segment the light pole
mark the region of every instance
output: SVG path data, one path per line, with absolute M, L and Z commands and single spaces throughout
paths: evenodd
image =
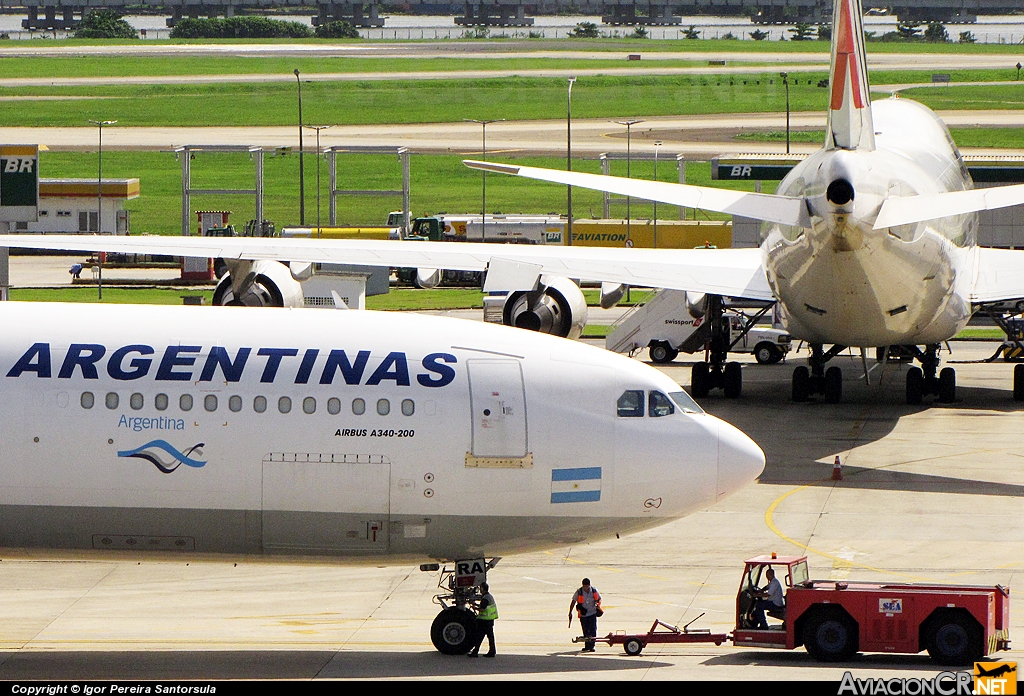
M 293 71 L 297 81 L 298 93 L 298 124 L 299 146 L 299 172 L 300 194 L 300 225 L 305 226 L 304 183 L 303 148 L 303 129 L 302 106 L 301 87 L 300 72 L 297 68 Z
M 567 106 L 567 171 L 572 171 L 571 148 L 571 95 L 572 89 L 577 77 L 570 77 L 568 81 Z M 568 210 L 567 225 L 568 245 L 572 245 L 573 223 L 572 194 L 572 185 L 567 185 L 567 206 Z
M 654 208 L 653 237 L 653 248 L 657 248 L 657 200 L 653 202 Z M 658 155 L 660 146 L 663 144 L 659 139 L 654 142 L 655 147 L 654 166 L 654 179 L 656 183 L 658 179 L 657 175 Z
M 486 126 L 491 123 L 506 121 L 503 119 L 479 120 L 475 119 L 463 119 L 464 121 L 476 123 L 482 125 L 482 150 L 481 159 L 486 160 Z M 482 202 L 481 237 L 481 241 L 486 241 L 485 236 L 486 212 L 486 171 L 482 170 Z
M 99 121 L 90 119 L 88 122 L 98 126 L 99 135 L 98 140 L 98 166 L 97 189 L 98 210 L 97 211 L 97 233 L 102 235 L 102 130 L 104 126 L 116 124 L 116 120 Z M 102 301 L 102 274 L 103 252 L 97 253 L 98 265 L 98 299 Z
M 316 131 L 317 174 L 316 187 L 317 209 L 317 237 L 321 238 L 321 178 L 320 174 L 321 170 L 321 160 L 320 131 L 332 127 L 329 125 L 323 125 L 319 126 L 305 126 Z
M 790 102 L 788 80 L 788 72 L 781 72 L 780 75 L 782 77 L 785 88 L 786 98 L 786 153 L 790 154 Z
M 631 119 L 633 120 L 619 121 L 614 122 L 620 125 L 625 125 L 627 128 L 627 178 L 631 178 L 631 126 L 644 122 L 644 119 Z M 631 233 L 631 197 L 627 196 L 626 200 L 627 204 L 627 246 L 632 246 Z

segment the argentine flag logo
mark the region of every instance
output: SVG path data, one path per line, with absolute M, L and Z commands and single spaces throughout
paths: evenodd
M 552 469 L 551 490 L 551 503 L 600 502 L 602 471 L 601 467 L 587 467 L 589 468 Z

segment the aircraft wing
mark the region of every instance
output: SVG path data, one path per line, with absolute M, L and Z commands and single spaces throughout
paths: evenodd
M 1024 299 L 1024 250 L 1013 250 L 986 248 L 979 248 L 975 250 L 977 254 L 975 286 L 971 301 L 979 303 Z
M 135 253 L 233 259 L 264 260 L 483 271 L 493 259 L 537 266 L 540 273 L 587 280 L 692 291 L 762 300 L 774 299 L 762 268 L 761 249 L 640 249 L 413 241 L 294 239 L 229 237 L 39 235 L 0 235 L 0 247 L 119 253 Z
M 879 229 L 985 210 L 991 210 L 1024 203 L 1024 184 L 914 196 L 890 197 L 884 200 L 873 229 Z
M 679 206 L 683 206 L 730 214 L 792 226 L 811 227 L 805 200 L 801 198 L 688 185 L 531 167 L 464 160 L 466 166 L 475 169 L 524 177 L 634 197 Z

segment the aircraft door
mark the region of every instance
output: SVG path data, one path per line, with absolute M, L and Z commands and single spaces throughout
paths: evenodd
M 517 360 L 469 360 L 468 367 L 471 398 L 472 428 L 472 454 L 477 457 L 524 457 L 528 450 L 525 393 L 521 366 Z
M 390 505 L 390 460 L 382 455 L 309 453 L 270 453 L 263 459 L 263 505 L 262 520 L 264 549 L 271 552 L 382 553 L 388 550 Z

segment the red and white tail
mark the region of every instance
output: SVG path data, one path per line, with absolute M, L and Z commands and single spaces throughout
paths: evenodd
M 861 0 L 835 0 L 834 7 L 830 79 L 831 97 L 828 119 L 828 129 L 825 145 L 826 149 L 854 149 L 871 150 L 875 148 L 873 123 L 871 115 Z

